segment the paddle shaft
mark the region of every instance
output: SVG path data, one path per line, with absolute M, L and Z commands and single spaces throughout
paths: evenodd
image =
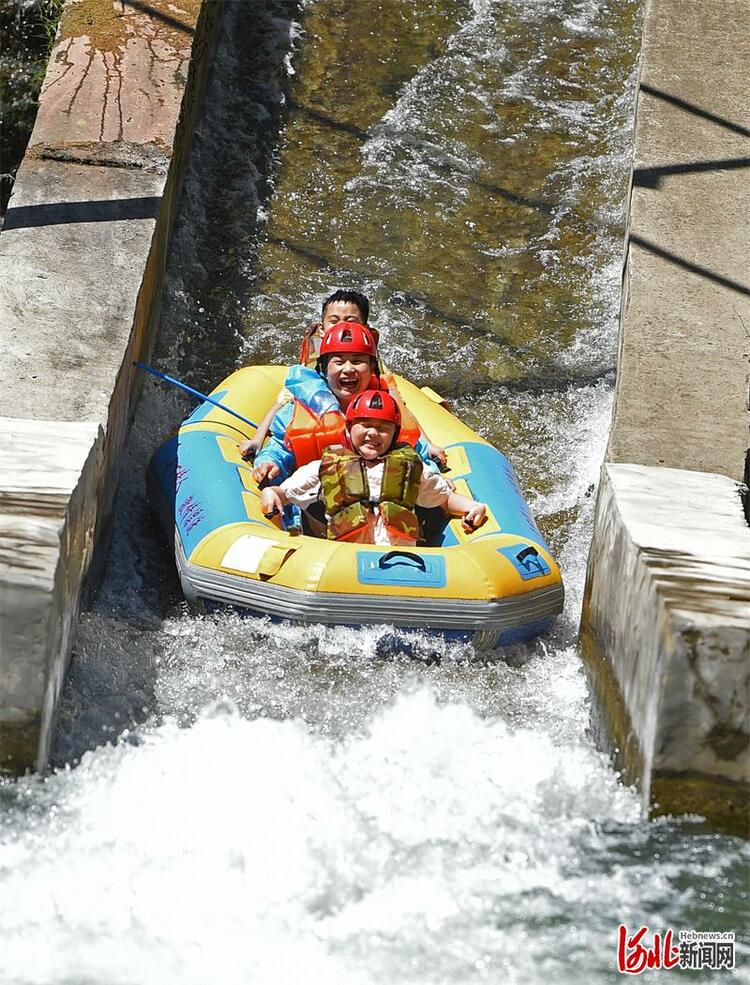
M 222 403 L 184 383 L 152 367 L 137 361 L 134 361 L 133 365 L 183 390 L 201 401 L 207 402 L 215 406 L 225 412 L 237 418 L 253 428 L 257 429 L 258 425 Z

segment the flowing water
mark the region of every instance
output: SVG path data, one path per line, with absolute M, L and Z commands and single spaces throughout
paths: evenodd
M 508 454 L 565 572 L 567 607 L 551 637 L 490 655 L 414 637 L 412 654 L 379 655 L 385 630 L 276 626 L 229 612 L 192 616 L 181 602 L 171 559 L 149 515 L 142 478 L 149 454 L 188 409 L 180 396 L 147 381 L 125 458 L 109 567 L 94 607 L 83 615 L 63 698 L 52 776 L 0 783 L 0 981 L 11 983 L 469 983 L 602 982 L 615 979 L 617 925 L 738 932 L 737 970 L 680 974 L 704 982 L 747 978 L 747 846 L 688 817 L 643 821 L 637 792 L 623 785 L 589 733 L 590 699 L 575 644 L 596 482 L 610 416 L 640 10 L 635 0 L 262 0 L 231 5 L 183 197 L 165 289 L 157 364 L 199 386 L 209 387 L 238 364 L 294 359 L 302 326 L 316 319 L 322 296 L 350 285 L 368 293 L 388 364 L 449 397 L 460 416 Z

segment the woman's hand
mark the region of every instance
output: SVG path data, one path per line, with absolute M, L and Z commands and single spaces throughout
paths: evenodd
M 487 509 L 486 505 L 482 503 L 474 502 L 471 508 L 464 513 L 462 520 L 462 526 L 466 532 L 471 532 L 479 528 L 486 520 L 486 515 Z
M 258 453 L 259 449 L 257 441 L 254 439 L 249 439 L 238 443 L 237 447 L 241 456 L 245 460 L 252 460 Z
M 427 449 L 429 457 L 435 461 L 441 468 L 446 466 L 447 462 L 447 455 L 445 449 L 432 443 L 428 442 Z
M 269 486 L 261 491 L 261 506 L 263 514 L 268 518 L 282 511 L 286 501 L 284 495 L 278 487 Z
M 253 475 L 256 482 L 259 483 L 265 480 L 270 481 L 274 479 L 280 474 L 280 470 L 279 466 L 271 462 L 265 462 L 260 465 L 255 467 L 253 471 Z

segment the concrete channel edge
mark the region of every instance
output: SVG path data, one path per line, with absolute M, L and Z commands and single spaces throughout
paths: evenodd
M 82 595 L 91 588 L 104 557 L 121 456 L 139 390 L 132 359 L 146 358 L 153 343 L 162 280 L 173 219 L 217 29 L 225 4 L 219 0 L 149 0 L 149 4 L 67 0 L 43 85 L 35 127 L 16 180 L 0 238 L 0 331 L 4 355 L 0 420 L 0 772 L 15 773 L 45 768 L 58 698 L 71 651 Z

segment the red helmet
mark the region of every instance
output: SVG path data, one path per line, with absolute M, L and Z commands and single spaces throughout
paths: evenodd
M 396 429 L 394 436 L 394 442 L 398 436 L 401 425 L 401 413 L 398 403 L 388 391 L 370 389 L 357 394 L 350 403 L 346 412 L 346 425 L 351 425 L 354 421 L 362 419 L 375 419 L 387 421 L 396 424 Z
M 332 326 L 324 335 L 320 345 L 319 356 L 322 357 L 345 352 L 366 354 L 373 359 L 377 359 L 377 342 L 374 334 L 368 327 L 356 322 L 341 321 Z

